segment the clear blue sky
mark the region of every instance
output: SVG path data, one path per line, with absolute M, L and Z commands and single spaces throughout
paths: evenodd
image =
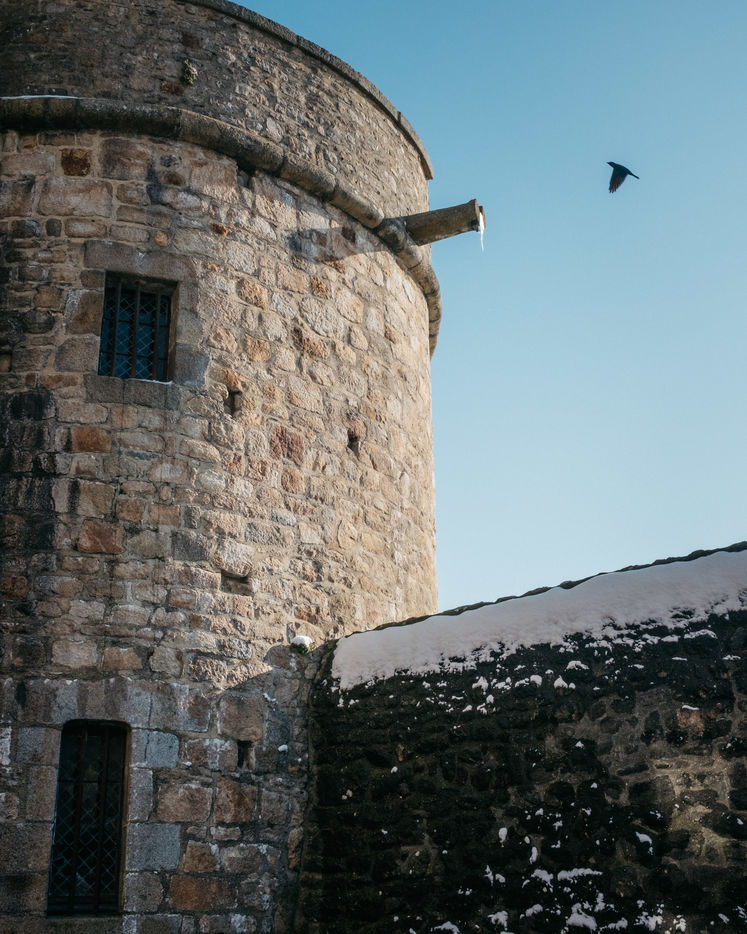
M 586 0 L 465 0 L 380 0 L 376 4 L 334 0 L 257 1 L 243 4 L 318 43 L 364 74 L 406 115 L 424 141 L 435 167 L 429 198 L 434 209 L 478 197 L 488 216 L 484 254 L 474 233 L 435 244 L 432 256 L 444 297 L 444 321 L 432 365 L 440 606 L 451 607 L 747 539 L 747 1 L 635 0 L 623 4 Z M 639 175 L 610 196 L 608 159 L 622 163 Z

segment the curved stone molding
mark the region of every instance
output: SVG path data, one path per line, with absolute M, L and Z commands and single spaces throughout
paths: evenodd
M 260 170 L 284 179 L 340 209 L 378 235 L 394 253 L 422 290 L 429 308 L 429 337 L 431 356 L 435 350 L 442 313 L 440 289 L 437 278 L 427 255 L 409 236 L 402 221 L 385 218 L 383 211 L 333 175 L 256 134 L 204 115 L 179 108 L 139 104 L 116 100 L 54 96 L 0 98 L 0 130 L 91 130 L 124 131 L 193 143 L 234 159 L 242 171 Z

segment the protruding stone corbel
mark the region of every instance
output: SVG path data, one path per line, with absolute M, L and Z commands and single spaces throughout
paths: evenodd
M 464 204 L 407 216 L 402 218 L 407 232 L 416 244 L 423 245 L 469 231 L 481 231 L 485 226 L 485 216 L 484 209 L 478 203 L 476 198 Z

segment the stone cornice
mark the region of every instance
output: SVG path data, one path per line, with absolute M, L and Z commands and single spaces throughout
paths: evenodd
M 186 109 L 149 104 L 138 104 L 117 100 L 60 96 L 0 97 L 0 128 L 24 131 L 55 130 L 91 130 L 121 132 L 182 141 L 202 146 L 234 159 L 241 170 L 260 170 L 285 180 L 343 211 L 380 237 L 422 290 L 429 308 L 429 338 L 431 355 L 435 349 L 442 310 L 439 284 L 430 262 L 428 252 L 413 242 L 400 220 L 385 218 L 381 210 L 331 173 L 289 152 L 282 147 L 249 131 Z M 205 0 L 205 4 L 219 8 L 224 5 L 222 0 Z

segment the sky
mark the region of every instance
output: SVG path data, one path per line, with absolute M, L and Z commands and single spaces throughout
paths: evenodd
M 675 555 L 733 544 L 747 537 L 747 5 L 743 0 L 633 0 L 624 4 L 585 0 L 378 0 L 376 4 L 334 0 L 252 1 L 247 6 L 326 48 L 366 76 L 404 113 L 423 141 L 435 166 L 429 201 L 434 210 L 478 198 L 488 216 L 482 252 L 478 234 L 465 234 L 433 245 L 433 264 L 442 289 L 444 314 L 432 372 L 440 609 L 480 602 Z M 608 160 L 624 164 L 636 174 L 610 195 Z

